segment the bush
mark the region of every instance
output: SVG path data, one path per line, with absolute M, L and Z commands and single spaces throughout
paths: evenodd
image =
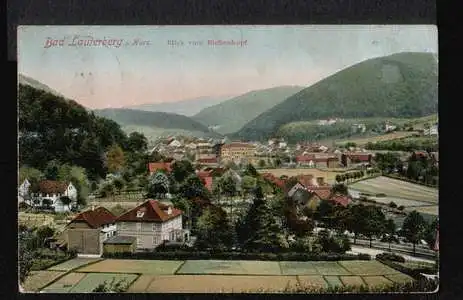
M 400 206 L 398 206 L 397 209 L 403 211 L 405 207 L 402 205 Z
M 378 193 L 377 192 L 376 197 L 385 197 L 388 196 L 384 193 Z
M 385 253 L 381 253 L 377 255 L 376 254 L 376 259 L 381 260 L 386 260 L 399 262 L 403 263 L 405 262 L 405 258 L 403 256 L 391 253 L 389 253 L 383 252 Z
M 396 203 L 391 201 L 389 204 L 389 207 L 393 208 L 397 208 L 397 204 Z
M 319 254 L 313 253 L 301 253 L 295 252 L 273 253 L 251 252 L 233 252 L 211 251 L 202 251 L 192 250 L 188 251 L 182 250 L 177 251 L 163 251 L 131 253 L 103 253 L 103 258 L 126 259 L 148 259 L 171 260 L 208 260 L 212 259 L 225 260 L 249 260 L 272 261 L 328 261 L 351 260 L 370 260 L 370 256 L 349 254 L 331 253 L 323 253 Z

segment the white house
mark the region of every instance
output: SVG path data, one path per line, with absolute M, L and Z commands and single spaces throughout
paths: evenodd
M 153 249 L 162 244 L 164 241 L 185 242 L 189 241 L 189 230 L 183 229 L 182 220 L 182 211 L 160 202 L 156 200 L 148 200 L 120 216 L 116 220 L 117 236 L 132 237 L 136 237 L 136 249 Z
M 169 143 L 168 146 L 173 147 L 177 147 L 175 148 L 180 147 L 182 146 L 182 143 L 179 141 L 174 139 L 174 140 Z
M 31 185 L 27 178 L 26 178 L 20 186 L 19 185 L 18 192 L 18 196 L 22 197 L 23 198 L 27 197 L 29 194 L 30 189 Z
M 77 190 L 71 182 L 67 183 L 63 182 L 48 180 L 44 180 L 38 183 L 38 191 L 28 191 L 31 201 L 30 205 L 34 205 L 43 206 L 48 205 L 54 208 L 55 212 L 66 212 L 71 210 L 69 209 L 77 204 L 77 199 L 78 195 Z M 68 205 L 63 204 L 61 197 L 66 196 L 71 199 L 71 203 Z

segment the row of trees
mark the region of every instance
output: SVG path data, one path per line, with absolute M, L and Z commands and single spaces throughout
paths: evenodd
M 401 151 L 405 151 L 409 152 L 413 151 L 417 149 L 424 149 L 431 152 L 438 151 L 438 139 L 431 137 L 422 137 L 420 138 L 408 138 L 398 139 L 386 141 L 381 141 L 373 143 L 370 142 L 366 144 L 365 149 L 372 150 L 378 150 Z

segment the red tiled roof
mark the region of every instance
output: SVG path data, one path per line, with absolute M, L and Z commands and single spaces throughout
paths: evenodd
M 302 185 L 307 188 L 308 186 L 312 186 L 313 175 L 298 175 L 297 178 Z
M 74 217 L 70 223 L 77 222 L 86 222 L 90 227 L 95 229 L 107 224 L 115 223 L 117 217 L 110 212 L 110 211 L 103 207 L 99 207 L 92 210 L 88 210 L 78 214 L 76 217 Z
M 167 210 L 169 206 L 159 202 L 160 201 L 150 199 L 129 211 L 123 214 L 117 218 L 116 222 L 164 222 L 168 220 L 178 216 L 182 214 L 181 210 L 171 207 L 172 211 L 171 215 L 167 215 Z M 143 211 L 144 213 L 141 217 L 137 217 L 138 212 Z
M 285 186 L 285 181 L 281 179 L 274 176 L 273 174 L 269 173 L 263 173 L 262 175 L 264 179 L 265 179 L 273 183 L 280 188 L 284 188 Z
M 172 163 L 162 162 L 158 162 L 156 163 L 149 163 L 149 167 L 148 165 L 149 171 L 151 173 L 153 173 L 159 170 L 165 170 L 169 172 L 171 172 L 172 169 L 171 166 Z
M 44 194 L 52 194 L 63 193 L 67 190 L 68 184 L 63 182 L 48 180 L 44 180 L 39 182 L 39 191 Z
M 255 146 L 251 144 L 247 143 L 237 142 L 231 142 L 233 143 L 223 145 L 222 148 L 230 148 L 239 147 L 254 148 Z
M 370 160 L 372 156 L 370 153 L 348 153 L 347 156 L 351 159 L 357 159 L 361 161 L 366 162 L 370 161 Z
M 296 157 L 296 162 L 310 162 L 311 160 L 314 161 L 315 157 L 314 155 L 300 155 Z
M 342 195 L 333 195 L 330 200 L 336 203 L 337 204 L 341 205 L 345 207 L 351 202 L 351 200 L 348 196 Z
M 201 158 L 203 159 L 199 159 L 198 158 L 197 163 L 216 163 L 218 162 L 217 158 Z
M 307 190 L 312 193 L 316 194 L 320 199 L 325 200 L 329 199 L 329 198 L 331 195 L 331 187 L 327 186 L 322 186 L 324 187 L 309 187 Z

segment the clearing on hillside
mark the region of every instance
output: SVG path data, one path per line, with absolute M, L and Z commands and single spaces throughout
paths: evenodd
M 98 272 L 107 273 L 124 273 L 141 274 L 164 275 L 171 275 L 175 273 L 179 266 L 183 264 L 183 261 L 155 260 L 139 260 L 117 259 L 107 259 L 76 270 L 78 272 L 85 272 L 89 273 L 93 272 L 98 273 Z
M 382 193 L 389 197 L 399 198 L 434 204 L 438 204 L 438 189 L 428 187 L 382 176 L 365 180 L 351 184 L 348 187 L 360 192 L 375 194 Z

